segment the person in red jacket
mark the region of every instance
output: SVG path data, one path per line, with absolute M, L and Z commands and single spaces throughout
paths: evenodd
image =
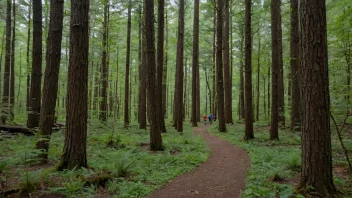
M 204 124 L 205 125 L 206 125 L 207 117 L 206 115 L 203 116 Z

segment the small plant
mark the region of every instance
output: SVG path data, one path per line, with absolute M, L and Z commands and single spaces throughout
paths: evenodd
M 3 173 L 7 170 L 8 166 L 7 162 L 5 161 L 1 161 L 0 164 L 0 173 Z
M 40 183 L 40 176 L 41 172 L 40 171 L 30 172 L 26 171 L 22 176 L 20 180 L 20 188 L 19 195 L 24 195 L 28 194 L 32 192 L 39 187 Z
M 301 160 L 299 156 L 295 155 L 292 156 L 288 159 L 287 164 L 290 169 L 295 171 L 299 171 L 301 167 Z
M 124 177 L 128 176 L 131 172 L 131 168 L 133 164 L 134 166 L 135 161 L 131 161 L 127 160 L 126 155 L 122 158 L 122 159 L 115 163 L 115 170 L 118 177 Z
M 64 189 L 65 187 L 65 191 L 64 193 L 70 196 L 72 196 L 77 193 L 81 191 L 83 187 L 84 183 L 82 180 L 78 179 L 73 179 L 71 178 L 70 180 L 63 183 Z

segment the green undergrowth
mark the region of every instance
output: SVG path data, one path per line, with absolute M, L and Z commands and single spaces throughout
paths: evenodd
M 160 187 L 177 176 L 191 170 L 206 160 L 209 154 L 209 149 L 200 137 L 193 135 L 193 128 L 185 126 L 183 133 L 179 133 L 171 127 L 167 127 L 168 132 L 162 134 L 164 151 L 154 152 L 149 151 L 149 130 L 139 130 L 137 125 L 132 125 L 127 129 L 123 128 L 123 124 L 117 124 L 109 123 L 105 125 L 93 120 L 89 125 L 87 141 L 88 169 L 72 170 L 57 172 L 54 167 L 59 162 L 62 152 L 64 140 L 64 131 L 54 132 L 50 141 L 49 158 L 50 163 L 46 166 L 38 166 L 33 157 L 38 153 L 33 149 L 37 137 L 18 136 L 0 141 L 0 175 L 2 180 L 15 185 L 7 188 L 20 188 L 24 192 L 54 194 L 60 194 L 69 197 L 93 197 L 97 196 L 132 197 L 138 197 L 147 195 Z
M 227 125 L 227 133 L 222 133 L 218 132 L 218 127 L 215 125 L 208 129 L 212 133 L 248 151 L 251 163 L 246 180 L 246 188 L 241 197 L 284 197 L 303 197 L 294 191 L 300 179 L 299 173 L 301 166 L 301 152 L 300 148 L 301 138 L 299 133 L 292 132 L 288 129 L 283 129 L 279 131 L 280 141 L 269 141 L 269 132 L 270 128 L 267 123 L 254 123 L 254 131 L 255 139 L 245 142 L 243 139 L 245 129 L 243 123 L 237 123 L 233 125 Z M 351 177 L 346 173 L 338 173 L 337 170 L 342 167 L 342 171 L 346 171 L 347 163 L 344 157 L 339 143 L 336 136 L 334 134 L 332 140 L 334 172 L 334 178 L 335 184 L 339 190 L 343 192 L 345 197 L 352 197 L 351 186 Z M 351 137 L 345 137 L 345 142 L 347 148 L 351 148 Z

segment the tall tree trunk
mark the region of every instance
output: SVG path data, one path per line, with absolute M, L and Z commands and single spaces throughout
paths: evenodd
M 284 77 L 283 58 L 283 53 L 282 34 L 282 30 L 281 23 L 282 25 L 281 16 L 281 10 L 280 5 L 281 7 L 281 1 L 277 1 L 275 12 L 277 12 L 278 21 L 276 25 L 277 25 L 278 37 L 277 36 L 278 42 L 278 103 L 279 115 L 278 120 L 281 125 L 285 126 L 285 119 L 284 100 L 284 94 L 285 96 L 284 89 Z
M 210 113 L 216 114 L 216 106 L 217 101 L 216 96 L 217 98 L 216 83 L 216 14 L 217 16 L 216 7 L 216 0 L 212 1 L 214 5 L 213 14 L 213 41 L 212 43 L 213 47 L 212 51 L 213 59 L 212 65 L 213 63 L 212 72 L 212 78 L 213 86 L 212 84 L 213 94 L 213 100 L 212 109 Z
M 157 44 L 158 42 L 157 51 L 157 71 L 156 92 L 156 99 L 157 104 L 161 104 L 162 105 L 157 105 L 158 111 L 157 109 L 157 114 L 159 118 L 160 129 L 162 132 L 166 132 L 165 122 L 164 118 L 163 107 L 166 104 L 163 104 L 163 77 L 164 57 L 164 13 L 165 1 L 163 0 L 158 0 L 158 37 Z
M 128 8 L 128 12 L 127 31 L 127 42 L 126 57 L 126 61 L 125 80 L 125 90 L 124 109 L 124 126 L 127 128 L 130 122 L 129 119 L 129 86 L 130 60 L 130 49 L 131 23 L 131 8 L 132 4 L 131 0 L 129 0 Z
M 42 162 L 46 163 L 48 159 L 48 155 L 49 143 L 55 116 L 55 109 L 57 96 L 60 65 L 61 55 L 61 48 L 63 25 L 63 14 L 64 0 L 55 0 L 50 2 L 50 22 L 47 40 L 46 55 L 46 65 L 44 82 L 43 89 L 43 98 L 39 126 L 39 130 L 38 134 L 42 139 L 36 143 L 36 148 L 44 151 L 39 156 Z
M 251 0 L 245 0 L 245 101 L 246 99 L 245 108 L 245 133 L 244 140 L 254 139 L 253 126 L 253 111 L 252 84 L 252 60 L 251 62 L 252 54 L 251 56 L 252 50 L 252 46 L 251 25 L 251 4 L 252 4 Z
M 2 43 L 1 47 L 0 62 L 0 96 L 1 94 L 2 89 L 1 91 L 2 86 L 1 88 L 2 83 L 1 80 L 2 80 L 1 76 L 2 68 L 2 63 L 4 51 L 4 43 L 6 42 L 5 39 L 6 31 L 6 27 L 5 25 L 2 36 L 2 41 L 1 39 Z
M 89 4 L 89 0 L 71 0 L 71 11 L 70 34 L 70 53 L 68 73 L 67 99 L 66 110 L 67 114 L 66 119 L 66 124 L 65 141 L 61 163 L 58 170 L 65 169 L 76 169 L 83 167 L 87 167 L 87 157 L 86 150 L 87 146 L 86 141 L 87 137 L 88 93 L 88 51 L 89 45 L 88 40 Z
M 146 104 L 147 100 L 146 95 L 147 84 L 146 86 L 147 81 L 147 77 L 146 58 L 146 45 L 145 28 L 143 24 L 142 26 L 142 30 L 141 34 L 142 38 L 141 61 L 140 77 L 139 92 L 140 99 L 139 108 L 140 109 L 139 116 L 139 129 L 146 129 L 147 121 L 146 117 L 146 113 L 147 109 Z M 144 23 L 145 18 L 144 16 L 143 23 Z
M 226 132 L 225 118 L 224 105 L 224 94 L 223 73 L 223 65 L 222 57 L 223 51 L 222 46 L 223 48 L 222 40 L 223 40 L 222 36 L 223 26 L 223 16 L 222 12 L 223 4 L 223 0 L 218 0 L 217 11 L 217 49 L 216 53 L 217 77 L 217 83 L 218 103 L 218 114 L 216 114 L 217 117 L 219 121 L 219 131 L 222 132 Z
M 300 64 L 301 82 L 301 88 L 303 108 L 302 131 L 302 163 L 300 185 L 303 189 L 307 189 L 308 187 L 323 197 L 330 197 L 336 195 L 336 189 L 333 182 L 331 144 L 330 117 L 330 102 L 328 68 L 327 34 L 326 23 L 326 8 L 325 1 L 317 0 L 304 0 L 300 2 L 299 14 L 300 18 L 300 46 L 299 50 Z
M 186 56 L 185 60 L 184 69 L 185 73 L 184 71 L 184 89 L 183 106 L 183 113 L 182 117 L 184 122 L 186 116 L 187 110 L 188 107 L 186 102 L 187 98 L 187 94 L 188 94 L 187 90 L 188 86 L 187 87 L 188 71 L 188 60 Z
M 150 129 L 150 150 L 154 151 L 163 150 L 161 132 L 159 124 L 160 119 L 159 112 L 161 115 L 161 112 L 155 111 L 157 108 L 157 102 L 156 97 L 157 91 L 155 85 L 156 70 L 155 63 L 155 55 L 154 22 L 154 0 L 145 0 L 144 4 L 145 10 L 145 20 L 146 50 L 146 64 L 148 76 L 147 84 L 148 104 L 150 112 L 149 113 L 151 118 Z
M 5 124 L 9 113 L 9 94 L 10 74 L 11 54 L 11 0 L 7 0 L 6 22 L 6 39 L 5 50 L 6 52 L 5 57 L 4 78 L 2 102 L 2 107 L 1 124 Z
M 165 53 L 164 57 L 164 61 L 163 78 L 162 94 L 163 96 L 162 107 L 162 111 L 164 118 L 166 117 L 167 119 L 168 115 L 167 110 L 168 104 L 167 95 L 167 86 L 168 88 L 167 77 L 168 73 L 167 72 L 168 51 L 168 23 L 167 18 L 168 20 L 167 12 L 167 8 L 165 11 L 165 26 L 166 31 L 165 40 L 165 48 L 164 53 Z
M 107 99 L 108 79 L 108 75 L 107 56 L 107 33 L 108 29 L 107 25 L 108 23 L 107 18 L 109 2 L 107 0 L 104 5 L 104 15 L 103 22 L 102 49 L 102 60 L 101 71 L 102 69 L 101 76 L 102 85 L 101 90 L 101 96 L 99 112 L 99 120 L 103 121 L 103 122 L 107 121 L 107 115 L 108 117 L 107 110 Z
M 197 95 L 198 97 L 197 90 L 197 68 L 199 71 L 199 0 L 195 0 L 194 2 L 194 6 L 193 31 L 193 46 L 192 67 L 192 106 L 191 110 L 192 114 L 191 118 L 192 122 L 192 126 L 195 127 L 197 126 L 197 120 L 198 122 L 197 115 Z
M 231 90 L 231 86 L 230 65 L 230 58 L 229 37 L 230 28 L 229 30 L 230 21 L 229 18 L 230 18 L 229 9 L 229 0 L 226 0 L 224 6 L 224 25 L 223 36 L 224 34 L 223 41 L 223 59 L 224 63 L 223 61 L 224 70 L 223 68 L 224 82 L 224 102 L 225 104 L 224 109 L 225 113 L 224 115 L 225 119 L 225 123 L 232 123 L 232 105 L 231 94 L 232 94 Z
M 40 108 L 41 96 L 41 88 L 42 66 L 42 4 L 41 0 L 33 0 L 33 34 L 32 67 L 31 75 L 30 102 L 30 111 L 28 115 L 28 119 L 27 124 L 29 128 L 39 127 Z
M 184 0 L 180 0 L 179 3 L 179 7 L 178 32 L 177 47 L 176 68 L 175 92 L 175 96 L 174 94 L 175 100 L 174 108 L 175 114 L 175 126 L 178 132 L 183 132 L 183 111 L 182 113 L 183 107 L 182 99 L 183 93 L 183 77 L 184 73 L 183 69 L 184 49 Z
M 298 14 L 298 0 L 291 0 L 291 34 L 290 47 L 290 51 L 291 81 L 292 90 L 291 111 L 291 129 L 294 130 L 300 130 L 301 120 L 300 114 L 301 110 L 300 99 L 300 88 L 299 84 L 300 80 L 299 65 L 299 24 L 298 19 L 299 21 Z
M 266 104 L 266 79 L 264 75 L 262 76 L 263 80 L 263 107 L 264 111 L 265 119 L 267 119 L 267 115 Z
M 240 42 L 240 114 L 242 119 L 245 119 L 245 108 L 244 85 L 244 66 L 243 62 L 244 56 L 244 25 L 240 24 L 240 33 L 241 37 Z
M 260 97 L 260 55 L 261 51 L 260 53 L 261 47 L 261 36 L 259 32 L 258 50 L 257 65 L 257 90 L 256 107 L 256 121 L 259 121 L 259 105 L 260 99 L 259 101 Z
M 12 34 L 12 38 L 11 57 L 11 62 L 10 77 L 11 81 L 10 79 L 10 119 L 13 120 L 14 118 L 14 111 L 15 91 L 15 47 L 16 29 L 16 5 L 15 0 L 13 0 L 13 19 Z
M 279 67 L 279 34 L 280 16 L 280 11 L 279 13 L 280 7 L 280 0 L 271 0 L 271 18 L 272 46 L 272 104 L 271 121 L 270 140 L 275 140 L 279 139 L 278 130 L 279 108 L 279 85 L 278 87 L 279 81 L 279 72 L 280 74 Z

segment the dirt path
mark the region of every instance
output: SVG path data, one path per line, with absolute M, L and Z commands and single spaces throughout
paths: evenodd
M 239 197 L 245 186 L 245 181 L 250 162 L 247 152 L 223 140 L 208 133 L 206 127 L 203 126 L 195 129 L 195 134 L 200 135 L 206 142 L 211 150 L 211 153 L 207 161 L 198 167 L 187 173 L 179 176 L 169 183 L 149 196 L 149 198 L 178 198 L 195 197 L 208 198 L 212 197 L 233 198 Z

